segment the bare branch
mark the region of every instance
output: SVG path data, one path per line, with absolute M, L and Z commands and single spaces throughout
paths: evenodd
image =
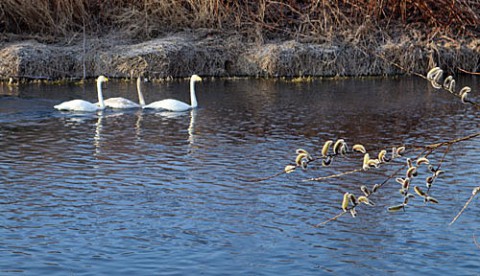
M 454 218 L 449 224 L 450 225 L 452 225 L 461 215 L 466 209 L 471 202 L 478 193 L 480 190 L 480 186 L 477 187 L 472 190 L 472 194 L 465 204 L 461 210 Z

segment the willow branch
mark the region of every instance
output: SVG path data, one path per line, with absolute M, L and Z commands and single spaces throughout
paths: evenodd
M 480 190 L 480 186 L 473 189 L 472 194 L 465 204 L 461 210 L 454 218 L 449 224 L 450 225 L 452 225 L 461 215 L 466 209 L 471 202 Z
M 445 160 L 447 155 L 450 151 L 451 148 L 453 144 L 448 144 L 447 148 L 446 148 L 442 157 L 437 167 L 436 166 L 436 170 L 440 169 L 441 166 Z
M 435 150 L 435 149 L 445 145 L 449 145 L 453 144 L 467 140 L 480 136 L 480 132 L 479 132 L 466 136 L 462 137 L 447 141 L 433 144 L 425 146 L 425 148 Z
M 476 137 L 480 136 L 480 131 L 469 135 L 457 138 L 442 142 L 431 144 L 424 146 L 411 146 L 410 148 L 415 152 L 419 151 L 415 158 L 417 159 L 423 156 L 426 157 L 431 154 L 436 150 L 443 146 L 447 146 L 442 156 L 440 161 L 435 170 L 439 170 L 442 165 L 446 159 L 447 154 L 450 152 L 451 148 L 454 144 L 472 139 Z M 365 172 L 363 168 L 359 168 L 337 174 L 307 179 L 303 181 L 318 181 L 341 177 L 347 175 L 359 172 Z M 403 162 L 395 165 L 400 165 L 400 168 L 399 168 L 389 175 L 386 178 L 381 184 L 376 184 L 377 188 L 372 190 L 370 195 L 372 195 L 378 191 L 382 187 L 403 170 L 409 163 Z M 345 209 L 344 211 L 318 224 L 314 225 L 314 227 L 319 227 L 333 221 L 337 220 L 346 213 Z M 474 196 L 480 191 L 480 187 L 477 187 L 473 192 L 472 196 L 467 202 L 464 207 L 460 212 L 454 219 L 450 224 L 454 223 L 467 207 L 470 202 L 472 201 Z M 382 174 L 384 177 L 385 175 L 383 172 Z
M 285 171 L 281 171 L 272 175 L 260 178 L 236 178 L 238 179 L 247 182 L 259 182 L 263 181 L 268 180 L 286 173 Z
M 394 177 L 400 172 L 405 169 L 405 168 L 407 165 L 405 162 L 402 166 L 393 173 L 385 180 L 381 183 L 379 188 L 383 187 L 386 183 Z M 424 149 L 423 151 L 416 156 L 416 159 L 423 155 L 426 150 Z
M 473 235 L 474 245 L 475 243 L 476 247 L 480 249 L 480 245 L 477 240 L 475 236 L 476 235 Z
M 373 53 L 374 55 L 383 60 L 387 62 L 405 72 L 422 78 L 428 81 L 427 77 L 421 74 L 412 71 L 405 68 L 397 63 L 391 61 L 386 58 L 383 54 Z M 467 99 L 464 99 L 463 102 L 471 105 L 478 109 L 480 109 L 480 103 Z M 449 93 L 453 96 L 459 99 L 462 99 L 461 95 L 458 94 L 453 91 L 449 90 L 444 87 L 442 86 L 439 88 Z M 480 74 L 466 71 L 462 69 L 458 68 L 460 71 L 471 74 Z
M 320 181 L 333 178 L 337 178 L 343 176 L 363 171 L 363 169 L 359 168 L 360 169 L 350 170 L 352 171 L 343 172 L 338 174 L 334 174 L 326 176 L 313 178 L 302 180 L 305 181 Z
M 464 73 L 474 75 L 480 75 L 480 73 L 478 72 L 476 72 L 468 71 L 459 67 L 457 67 L 458 70 Z
M 332 221 L 336 220 L 348 212 L 343 211 L 342 212 L 333 217 L 328 219 L 328 220 L 322 222 L 315 225 L 313 226 L 316 228 L 317 228 L 326 224 Z

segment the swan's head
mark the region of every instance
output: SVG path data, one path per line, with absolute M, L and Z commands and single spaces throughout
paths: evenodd
M 198 81 L 202 81 L 202 78 L 199 76 L 195 74 L 191 76 L 191 81 L 195 82 Z
M 97 82 L 101 83 L 102 82 L 107 82 L 108 80 L 108 78 L 102 75 L 101 75 L 97 78 Z

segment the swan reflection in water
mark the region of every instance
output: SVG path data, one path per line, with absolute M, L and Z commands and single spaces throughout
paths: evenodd
M 85 155 L 85 149 L 82 145 L 86 144 L 82 141 L 85 139 L 91 141 L 92 151 L 90 156 L 93 156 L 97 160 L 102 151 L 102 143 L 104 142 L 102 136 L 104 119 L 105 115 L 105 110 L 101 110 L 94 113 L 78 113 L 62 112 L 60 119 L 67 129 L 64 138 L 72 144 L 72 140 L 76 140 L 75 145 L 82 149 L 82 154 Z M 68 156 L 73 156 L 79 153 L 75 150 L 68 151 Z M 95 129 L 92 129 L 92 124 L 94 121 Z M 88 158 L 87 156 L 83 156 L 83 158 Z
M 195 143 L 195 124 L 197 113 L 196 109 L 189 110 L 188 112 L 175 112 L 167 111 L 157 112 L 153 114 L 140 109 L 134 112 L 127 112 L 123 113 L 111 112 L 103 110 L 93 113 L 77 114 L 67 113 L 67 116 L 64 121 L 65 126 L 72 128 L 77 128 L 79 124 L 87 124 L 93 120 L 95 120 L 95 130 L 86 131 L 93 134 L 93 141 L 93 157 L 98 160 L 104 152 L 102 148 L 112 142 L 106 141 L 115 137 L 105 132 L 105 127 L 104 129 L 105 120 L 116 117 L 122 120 L 134 119 L 130 116 L 136 116 L 136 118 L 130 129 L 134 132 L 135 137 L 131 137 L 135 142 L 140 143 L 148 132 L 144 132 L 145 120 L 157 120 L 153 117 L 160 117 L 175 124 L 183 125 L 186 129 L 188 134 L 186 138 L 188 145 L 187 154 L 191 154 L 193 151 L 193 146 Z M 186 119 L 189 118 L 188 129 Z
M 189 146 L 189 153 L 192 153 L 193 146 L 195 141 L 195 120 L 197 111 L 196 109 L 192 109 L 190 112 L 190 121 L 188 131 L 189 138 L 188 136 Z
M 97 113 L 97 121 L 95 125 L 95 129 L 94 142 L 94 147 L 95 149 L 94 156 L 97 157 L 101 154 L 101 134 L 103 126 L 103 121 L 104 113 L 105 112 L 101 111 Z
M 135 125 L 135 135 L 137 142 L 140 140 L 141 140 L 142 134 L 142 128 L 143 114 L 143 110 L 139 110 L 135 113 L 137 117 Z
M 155 115 L 163 118 L 167 120 L 178 120 L 180 123 L 180 120 L 186 118 L 188 115 L 190 119 L 187 131 L 188 132 L 188 136 L 187 140 L 189 143 L 188 151 L 187 153 L 189 154 L 193 152 L 193 146 L 195 142 L 195 124 L 197 113 L 197 109 L 191 109 L 187 112 L 180 112 L 164 111 L 155 113 Z
M 95 154 L 96 158 L 101 152 L 101 146 L 104 139 L 102 136 L 102 132 L 104 119 L 117 117 L 121 120 L 128 120 L 129 118 L 133 113 L 111 113 L 107 114 L 103 111 L 97 112 L 97 121 L 95 125 L 95 133 L 94 138 Z M 135 132 L 135 139 L 138 143 L 138 141 L 142 140 L 142 131 L 143 111 L 139 110 L 134 113 L 136 117 L 134 128 Z M 109 135 L 113 138 L 114 136 Z

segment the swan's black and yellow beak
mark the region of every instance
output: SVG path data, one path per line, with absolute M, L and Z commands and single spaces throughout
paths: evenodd
M 200 76 L 196 75 L 192 75 L 191 79 L 192 81 L 196 81 L 201 82 L 202 80 L 202 78 Z

